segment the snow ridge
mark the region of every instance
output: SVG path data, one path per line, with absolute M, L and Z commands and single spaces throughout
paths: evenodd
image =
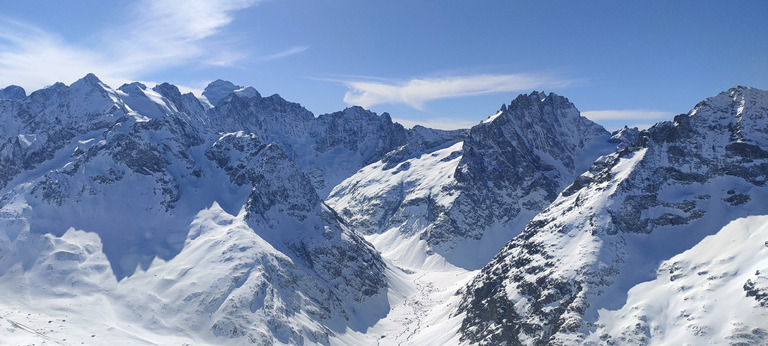
M 468 269 L 477 269 L 484 265 L 502 244 L 517 234 L 528 220 L 552 201 L 560 190 L 586 168 L 576 163 L 591 161 L 614 150 L 617 145 L 609 140 L 610 134 L 600 126 L 583 117 L 567 99 L 556 95 L 535 92 L 529 95 L 521 95 L 491 118 L 472 128 L 462 144 L 440 149 L 414 157 L 392 155 L 377 163 L 368 166 L 337 186 L 326 201 L 359 230 L 367 234 L 392 234 L 381 238 L 392 238 L 399 235 L 411 243 L 421 243 L 422 260 L 427 260 L 428 254 L 436 253 L 453 265 Z M 423 265 L 409 260 L 410 267 Z
M 156 328 L 215 343 L 222 337 L 249 343 L 329 343 L 330 336 L 343 330 L 365 328 L 370 316 L 380 312 L 361 309 L 362 305 L 384 306 L 380 292 L 388 287 L 383 275 L 386 266 L 372 246 L 347 227 L 322 201 L 303 169 L 308 171 L 327 162 L 308 162 L 307 157 L 317 156 L 316 145 L 301 153 L 291 150 L 302 142 L 330 136 L 322 126 L 314 137 L 307 134 L 321 122 L 306 110 L 277 96 L 264 98 L 246 88 L 236 89 L 208 110 L 193 94 L 182 95 L 175 86 L 163 83 L 152 88 L 133 82 L 114 91 L 91 74 L 69 86 L 59 83 L 23 98 L 0 99 L 0 161 L 0 197 L 0 274 L 5 282 L 24 282 L 23 288 L 10 289 L 14 309 L 35 309 L 23 303 L 33 297 L 49 295 L 32 287 L 49 287 L 73 300 L 52 301 L 47 314 L 62 310 L 85 318 L 84 324 L 110 329 L 97 321 L 101 318 L 72 306 L 79 293 L 98 296 L 110 309 L 131 310 L 120 314 L 127 319 L 151 316 L 124 337 L 143 339 Z M 354 169 L 377 152 L 347 150 L 339 137 L 330 137 L 324 148 L 351 159 L 347 169 Z M 361 109 L 367 120 L 394 126 L 388 116 L 381 117 Z M 104 282 L 102 294 L 81 282 Z M 95 271 L 87 270 L 83 263 L 93 259 L 99 263 Z M 71 283 L 72 293 L 55 289 L 63 283 Z M 43 268 L 56 269 L 59 276 L 49 276 Z M 157 271 L 171 272 L 173 280 L 165 279 Z M 182 324 L 172 324 L 172 315 L 178 315 Z M 399 127 L 407 143 L 408 132 Z M 152 307 L 166 306 L 158 312 Z
M 739 86 L 700 102 L 692 111 L 643 131 L 625 128 L 612 134 L 582 116 L 568 98 L 541 92 L 522 95 L 470 130 L 442 131 L 417 126 L 408 131 L 389 117 L 355 107 L 317 117 L 301 105 L 222 80 L 213 81 L 199 98 L 170 84 L 129 83 L 113 90 L 91 73 L 69 86 L 59 83 L 30 94 L 15 86 L 0 90 L 0 290 L 0 328 L 4 328 L 3 342 L 155 344 L 504 344 L 700 343 L 705 340 L 723 343 L 766 343 L 767 287 L 764 241 L 768 200 L 768 92 Z
M 565 190 L 492 260 L 463 292 L 463 299 L 457 314 L 464 314 L 462 332 L 464 341 L 480 343 L 581 343 L 594 332 L 599 311 L 619 309 L 623 304 L 630 287 L 653 278 L 656 264 L 688 249 L 737 218 L 764 213 L 768 195 L 765 182 L 768 169 L 768 157 L 762 149 L 768 146 L 765 135 L 768 128 L 768 92 L 749 88 L 737 87 L 707 99 L 687 114 L 675 117 L 674 122 L 664 122 L 640 133 L 636 144 L 598 159 L 592 167 Z M 616 336 L 606 334 L 599 337 L 604 341 Z

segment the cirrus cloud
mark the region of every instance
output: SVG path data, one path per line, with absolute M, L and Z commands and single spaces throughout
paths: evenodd
M 46 31 L 32 25 L 0 16 L 0 81 L 12 82 L 30 90 L 35 90 L 58 81 L 69 83 L 92 71 L 108 84 L 116 86 L 128 81 L 140 80 L 149 73 L 187 64 L 218 66 L 233 66 L 250 55 L 239 44 L 221 39 L 221 33 L 234 19 L 235 12 L 257 5 L 262 0 L 143 0 L 131 4 L 123 17 L 108 28 L 95 28 L 93 32 L 100 44 L 86 47 L 67 40 L 59 34 Z M 303 46 L 292 48 L 266 57 L 265 61 L 277 59 L 302 52 L 308 48 Z
M 276 53 L 255 59 L 262 62 L 265 62 L 283 58 L 301 53 L 309 49 L 309 46 L 296 46 Z
M 380 79 L 352 80 L 342 81 L 349 89 L 342 100 L 349 105 L 357 105 L 367 108 L 378 104 L 391 103 L 402 103 L 422 111 L 426 102 L 435 100 L 506 92 L 525 91 L 544 88 L 562 88 L 572 84 L 572 81 L 555 78 L 544 74 L 527 74 L 484 74 L 438 78 L 416 78 L 406 81 L 384 81 Z

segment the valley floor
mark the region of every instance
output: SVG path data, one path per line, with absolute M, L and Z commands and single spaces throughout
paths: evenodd
M 657 279 L 639 284 L 630 290 L 627 304 L 617 311 L 600 311 L 599 331 L 617 336 L 620 343 L 663 344 L 673 340 L 677 343 L 714 336 L 718 339 L 742 341 L 749 345 L 764 342 L 763 328 L 752 328 L 768 321 L 764 310 L 755 308 L 757 298 L 743 295 L 744 282 L 753 282 L 759 286 L 763 284 L 767 246 L 763 244 L 768 231 L 768 216 L 751 216 L 733 222 L 687 251 L 663 262 Z M 153 317 L 143 316 L 135 301 L 125 301 L 109 293 L 76 295 L 43 287 L 29 287 L 26 276 L 21 275 L 13 283 L 5 282 L 0 289 L 0 345 L 78 345 L 87 344 L 134 345 L 199 345 L 222 340 L 205 340 L 190 336 L 190 331 L 183 326 L 171 326 Z M 386 274 L 389 284 L 386 307 L 376 307 L 380 316 L 360 314 L 368 321 L 349 321 L 366 327 L 338 332 L 330 341 L 332 345 L 455 345 L 460 343 L 458 333 L 463 316 L 451 316 L 461 297 L 455 293 L 478 273 L 446 264 L 439 255 L 430 255 L 421 266 L 405 265 L 402 258 L 393 258 L 393 252 L 382 251 L 388 266 Z M 695 337 L 687 334 L 692 324 L 708 331 Z M 649 333 L 636 333 L 639 325 L 647 326 Z M 684 298 L 675 294 L 684 286 L 688 293 Z M 383 240 L 369 235 L 368 240 L 375 245 Z M 586 341 L 599 344 L 596 333 Z M 683 277 L 673 277 L 672 267 Z M 721 317 L 730 322 L 720 323 Z
M 451 316 L 461 297 L 455 293 L 470 281 L 478 271 L 470 271 L 448 265 L 438 269 L 428 269 L 399 266 L 395 261 L 388 259 L 389 269 L 387 273 L 390 286 L 388 294 L 391 309 L 387 315 L 363 332 L 350 331 L 337 337 L 332 343 L 351 345 L 444 345 L 458 344 L 458 330 L 461 323 L 461 316 Z

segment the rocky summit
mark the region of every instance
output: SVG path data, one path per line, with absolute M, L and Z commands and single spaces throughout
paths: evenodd
M 583 116 L 566 97 L 538 91 L 518 96 L 471 129 L 450 131 L 400 126 L 386 113 L 379 115 L 357 106 L 317 116 L 297 103 L 223 80 L 213 81 L 200 95 L 182 94 L 176 85 L 130 83 L 114 89 L 90 74 L 70 85 L 60 83 L 29 93 L 16 85 L 0 89 L 0 296 L 0 343 L 19 344 L 320 344 L 324 345 L 467 344 L 762 344 L 768 342 L 768 220 L 768 91 L 738 86 L 702 101 L 689 112 L 643 130 L 627 128 L 611 133 Z
M 765 312 L 750 295 L 767 287 L 752 278 L 710 275 L 704 264 L 700 271 L 681 272 L 676 261 L 659 263 L 700 245 L 708 236 L 721 235 L 734 219 L 765 214 L 767 205 L 768 143 L 768 92 L 749 88 L 737 87 L 705 100 L 688 113 L 640 132 L 635 143 L 615 153 L 601 157 L 569 186 L 488 264 L 462 292 L 462 302 L 457 312 L 463 315 L 461 330 L 463 340 L 479 344 L 521 343 L 525 344 L 624 343 L 658 343 L 668 334 L 690 331 L 689 340 L 707 341 L 716 338 L 764 343 L 768 327 Z M 707 316 L 706 309 L 695 312 L 688 309 L 692 302 L 664 314 L 681 314 L 676 322 L 665 321 L 653 311 L 639 308 L 628 315 L 643 321 L 635 324 L 613 321 L 609 312 L 621 308 L 627 300 L 627 291 L 634 295 L 648 294 L 641 282 L 662 279 L 664 275 L 669 281 L 702 275 L 710 286 L 730 285 L 739 297 L 749 309 L 742 311 L 728 311 L 728 321 Z M 680 286 L 680 291 L 669 298 L 669 302 L 696 299 L 700 305 L 706 303 L 696 293 L 685 293 L 691 286 Z M 764 260 L 766 251 L 745 237 L 734 239 L 734 244 L 723 244 L 723 249 L 752 245 Z M 759 275 L 768 268 L 760 267 L 748 274 L 735 265 L 730 268 L 732 274 Z M 626 323 L 626 327 L 608 330 L 605 326 Z M 764 219 L 755 219 L 756 225 L 764 225 Z

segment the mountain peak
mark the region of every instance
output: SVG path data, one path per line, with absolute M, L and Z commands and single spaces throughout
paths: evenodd
M 165 83 L 159 84 L 151 89 L 155 91 L 161 95 L 174 102 L 176 102 L 182 97 L 180 90 L 176 86 L 166 82 Z
M 763 140 L 768 140 L 768 95 L 768 91 L 749 87 L 736 86 L 704 100 L 697 104 L 688 114 L 675 117 L 674 126 L 679 127 L 683 125 L 699 130 L 723 128 L 728 128 L 728 136 L 746 141 Z
M 753 107 L 765 107 L 768 102 L 768 91 L 750 87 L 740 86 L 736 86 L 719 93 L 702 101 L 696 105 L 689 115 L 693 115 L 700 112 L 701 108 L 723 111 L 730 107 L 736 107 L 741 110 Z
M 742 98 L 748 100 L 751 105 L 765 106 L 766 103 L 768 103 L 768 91 L 746 86 L 735 86 L 720 94 L 727 94 L 731 99 Z
M 582 162 L 577 159 L 588 144 L 600 138 L 609 139 L 609 133 L 601 126 L 581 116 L 579 112 L 567 98 L 551 93 L 547 96 L 542 92 L 535 91 L 528 95 L 520 94 L 505 108 L 471 129 L 464 147 L 465 155 L 462 162 L 467 166 L 466 172 L 459 172 L 458 179 L 466 179 L 482 181 L 489 176 L 497 176 L 499 184 L 513 186 L 516 191 L 520 189 L 524 176 L 516 176 L 509 171 L 521 171 L 525 167 L 532 171 L 548 171 L 552 172 L 547 179 L 552 179 L 552 184 L 546 185 L 548 200 L 553 200 L 562 184 L 567 183 L 568 178 L 585 170 L 590 162 Z M 499 151 L 507 155 L 500 161 L 493 153 Z
M 205 89 L 204 93 L 207 91 L 211 90 L 224 89 L 229 89 L 234 90 L 239 88 L 241 87 L 237 86 L 231 82 L 220 79 L 217 79 L 217 80 L 210 82 Z
M 745 91 L 750 92 L 756 90 L 760 90 L 755 88 L 747 86 L 737 85 L 727 90 L 726 92 L 730 93 L 737 92 L 743 92 Z
M 90 73 L 71 84 L 69 87 L 71 91 L 78 92 L 91 92 L 92 90 L 96 90 L 99 92 L 111 92 L 111 88 L 100 80 L 95 74 Z
M 24 99 L 26 96 L 26 92 L 22 87 L 14 85 L 10 85 L 5 88 L 0 90 L 0 99 Z
M 133 83 L 128 83 L 124 84 L 117 89 L 128 94 L 132 94 L 133 92 L 146 90 L 148 88 L 143 83 L 137 82 L 131 82 Z
M 218 79 L 208 84 L 202 95 L 206 97 L 211 106 L 216 106 L 223 99 L 232 94 L 242 97 L 251 98 L 255 97 L 260 98 L 261 96 L 255 88 L 251 87 L 244 87 L 236 85 L 231 82 Z
M 543 91 L 539 91 L 533 90 L 529 96 L 530 97 L 535 97 L 539 99 L 539 100 L 543 100 L 545 98 L 549 96 L 557 96 L 556 94 L 552 93 L 547 94 L 547 93 Z
M 565 97 L 556 94 L 551 91 L 548 95 L 545 91 L 534 91 L 527 95 L 523 94 L 518 95 L 507 107 L 502 107 L 502 111 L 510 110 L 508 111 L 513 112 L 518 110 L 525 109 L 531 110 L 535 108 L 543 109 L 544 105 L 550 105 L 554 108 L 557 109 L 570 110 L 566 113 L 572 113 L 570 109 L 576 110 L 575 106 Z M 574 112 L 578 117 L 578 110 Z
M 90 85 L 99 85 L 104 83 L 93 73 L 89 73 L 71 85 L 74 85 L 80 83 L 84 83 Z
M 549 127 L 553 126 L 560 132 L 589 134 L 589 136 L 596 136 L 609 134 L 601 126 L 583 117 L 573 104 L 565 97 L 552 93 L 534 91 L 529 94 L 520 94 L 508 105 L 503 105 L 497 113 L 477 126 L 484 126 L 493 122 L 499 125 L 513 123 L 517 125 L 510 125 L 520 131 L 534 127 Z

